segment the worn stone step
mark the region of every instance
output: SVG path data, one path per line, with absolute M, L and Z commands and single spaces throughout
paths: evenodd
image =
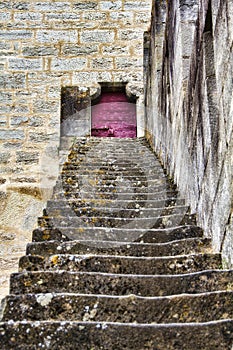
M 75 167 L 80 167 L 84 168 L 85 164 L 88 167 L 84 169 L 95 168 L 105 170 L 105 169 L 117 171 L 124 170 L 130 170 L 135 169 L 136 172 L 140 171 L 141 172 L 146 172 L 150 170 L 158 171 L 159 172 L 164 173 L 164 170 L 161 164 L 157 158 L 155 158 L 154 154 L 149 153 L 147 154 L 135 154 L 131 153 L 127 155 L 125 153 L 121 155 L 103 154 L 103 153 L 98 156 L 87 153 L 86 155 L 78 156 L 78 154 L 76 158 L 69 159 L 69 158 L 65 161 L 63 165 L 62 170 L 64 170 L 68 167 L 73 165 Z
M 175 213 L 170 215 L 162 212 L 160 216 L 148 217 L 133 217 L 135 218 L 127 217 L 109 217 L 96 216 L 89 217 L 85 216 L 81 217 L 66 217 L 62 218 L 56 217 L 38 217 L 38 225 L 42 227 L 48 227 L 52 226 L 61 230 L 64 227 L 81 227 L 85 226 L 98 227 L 107 227 L 111 228 L 118 227 L 122 227 L 130 229 L 135 229 L 142 228 L 146 229 L 164 227 L 172 227 L 178 225 L 182 225 L 183 221 L 185 218 L 185 212 L 178 214 Z
M 126 166 L 121 166 L 116 163 L 114 164 L 108 164 L 107 162 L 100 167 L 98 162 L 95 167 L 94 165 L 90 164 L 87 165 L 86 162 L 81 162 L 78 166 L 78 170 L 79 170 L 81 174 L 94 175 L 92 174 L 102 175 L 106 174 L 111 175 L 121 174 L 129 176 L 129 177 L 134 176 L 144 176 L 142 175 L 153 176 L 151 175 L 165 177 L 164 171 L 159 163 L 158 164 L 154 163 L 154 164 L 147 163 L 143 164 L 143 167 L 139 166 L 138 164 L 134 166 L 135 165 L 131 163 L 131 164 L 130 168 L 128 163 L 127 161 Z M 66 167 L 64 167 L 61 173 L 63 177 L 67 174 L 65 168 Z M 72 174 L 72 172 L 69 173 Z
M 25 320 L 30 321 L 42 320 L 65 321 L 77 321 L 139 323 L 149 324 L 154 323 L 195 323 L 213 321 L 228 319 L 233 319 L 233 291 L 227 292 L 212 292 L 193 295 L 178 295 L 166 297 L 141 297 L 133 295 L 125 296 L 109 296 L 78 294 L 65 293 L 61 294 L 51 294 L 53 293 L 42 294 L 10 295 L 3 302 L 3 309 L 4 315 L 2 321 L 21 321 Z
M 216 291 L 233 291 L 233 270 L 208 270 L 189 274 L 171 275 L 134 275 L 87 272 L 45 271 L 18 273 L 11 274 L 10 283 L 10 294 L 51 293 L 73 293 L 111 295 L 126 295 L 133 294 L 141 296 L 161 296 L 183 294 L 183 293 L 194 294 Z
M 191 238 L 164 243 L 131 243 L 112 241 L 83 240 L 75 241 L 75 240 L 66 242 L 52 241 L 38 242 L 28 243 L 26 253 L 28 255 L 39 255 L 46 256 L 57 253 L 62 254 L 77 254 L 81 255 L 85 254 L 112 255 L 117 255 L 143 257 L 148 257 L 180 255 L 189 254 L 204 253 L 211 250 L 211 240 L 206 238 Z
M 168 189 L 170 185 L 167 180 L 166 177 L 162 177 L 155 174 L 149 175 L 148 176 L 144 174 L 136 176 L 137 175 L 122 175 L 122 176 L 115 174 L 99 174 L 95 173 L 81 172 L 83 173 L 71 174 L 69 173 L 62 176 L 62 185 L 67 184 L 71 186 L 75 184 L 75 183 L 80 184 L 89 184 L 93 186 L 102 185 L 102 186 L 107 185 L 114 185 L 120 187 L 140 187 L 144 186 L 148 187 L 159 186 L 166 186 Z M 79 172 L 79 168 L 75 171 Z
M 8 350 L 12 349 L 23 350 L 43 349 L 57 350 L 59 345 L 59 350 L 76 350 L 78 345 L 78 350 L 97 349 L 120 350 L 124 349 L 131 350 L 135 350 L 135 343 L 138 350 L 207 350 L 231 350 L 233 341 L 233 320 L 222 320 L 204 323 L 170 324 L 153 324 L 153 325 L 129 323 L 87 322 L 41 321 L 29 322 L 24 321 L 20 322 L 0 323 L 1 350 Z
M 125 155 L 121 158 L 123 159 L 118 158 L 112 159 L 114 158 L 108 159 L 103 155 L 100 159 L 96 157 L 91 161 L 88 154 L 88 160 L 82 159 L 77 159 L 77 160 L 64 163 L 63 167 L 62 168 L 62 174 L 66 172 L 67 171 L 77 170 L 81 164 L 85 165 L 88 170 L 89 167 L 93 167 L 101 169 L 103 166 L 108 165 L 112 168 L 112 166 L 116 163 L 118 167 L 125 168 L 131 170 L 132 166 L 136 163 L 137 164 L 138 163 L 139 165 L 137 169 L 142 171 L 143 173 L 144 165 L 149 164 L 150 164 L 152 168 L 155 167 L 156 171 L 161 171 L 163 174 L 163 170 L 161 166 L 158 162 L 156 162 L 153 155 L 150 156 L 146 155 L 146 160 L 142 160 L 141 161 L 140 156 L 136 157 L 131 157 L 133 156 L 128 157 Z
M 117 201 L 109 199 L 104 200 L 98 199 L 94 200 L 94 199 L 87 200 L 85 199 L 72 199 L 68 200 L 64 198 L 59 200 L 50 200 L 47 202 L 46 209 L 47 212 L 50 212 L 50 210 L 74 207 L 82 208 L 85 207 L 91 207 L 95 208 L 104 207 L 106 208 L 115 206 L 124 208 L 126 207 L 130 209 L 149 208 L 157 208 L 175 206 L 185 206 L 185 200 L 181 198 L 177 198 L 173 197 L 175 198 L 170 198 L 162 200 L 151 200 L 143 201 L 137 200 L 139 201 L 129 200 L 122 200 L 118 199 Z
M 98 178 L 97 180 L 88 178 L 87 180 L 83 181 L 74 181 L 73 184 L 64 182 L 62 183 L 61 188 L 62 192 L 69 193 L 67 192 L 76 193 L 81 193 L 83 196 L 86 193 L 95 193 L 99 194 L 104 193 L 119 195 L 126 193 L 126 194 L 130 193 L 132 197 L 132 195 L 144 193 L 154 193 L 171 191 L 173 190 L 164 184 L 154 182 L 153 184 L 143 184 L 143 182 L 137 183 L 130 182 L 128 185 L 123 183 L 119 185 L 113 181 L 106 180 L 102 181 Z
M 133 200 L 137 201 L 158 200 L 166 200 L 170 198 L 173 198 L 179 194 L 176 190 L 167 190 L 162 187 L 162 190 L 155 192 L 151 192 L 151 190 L 147 192 L 140 192 L 136 193 L 132 192 L 125 193 L 117 192 L 112 193 L 110 192 L 97 192 L 91 191 L 93 192 L 80 191 L 74 192 L 76 191 L 64 191 L 64 189 L 60 189 L 60 192 L 55 191 L 53 199 L 58 200 L 66 198 L 70 200 L 74 199 L 81 199 L 86 200 L 90 199 L 97 200 L 127 200 L 131 201 Z
M 156 192 L 161 191 L 172 190 L 167 183 L 159 180 L 148 181 L 142 182 L 144 181 L 137 181 L 133 182 L 131 181 L 127 183 L 127 179 L 119 183 L 114 180 L 109 180 L 93 179 L 87 178 L 86 180 L 80 179 L 71 183 L 62 182 L 62 189 L 66 191 L 86 191 L 90 190 L 100 192 L 111 192 L 115 193 L 128 192 L 135 193 L 140 192 L 138 193 L 152 191 Z
M 170 207 L 154 208 L 144 208 L 144 207 L 136 209 L 130 208 L 112 207 L 108 208 L 102 207 L 98 208 L 92 207 L 81 207 L 83 208 L 74 207 L 62 208 L 50 210 L 46 210 L 47 216 L 43 216 L 43 218 L 67 218 L 68 215 L 69 218 L 76 217 L 84 217 L 82 216 L 91 217 L 98 217 L 102 216 L 113 217 L 123 217 L 128 218 L 143 217 L 157 217 L 164 214 L 186 213 L 190 209 L 186 206 L 168 206 Z
M 89 228 L 85 227 L 77 228 L 73 228 L 73 235 L 79 236 L 78 235 L 82 234 L 86 237 L 102 237 L 105 235 L 109 236 L 110 232 L 113 238 L 119 236 L 124 237 L 133 237 L 135 242 L 148 243 L 161 243 L 188 238 L 193 238 L 197 237 L 201 238 L 203 235 L 203 230 L 197 226 L 187 225 L 184 226 L 178 226 L 170 228 L 156 229 L 136 229 L 112 228 L 113 229 L 106 228 Z M 32 241 L 35 242 L 48 241 L 50 240 L 65 241 L 69 240 L 67 234 L 69 234 L 69 228 L 60 230 L 51 228 L 38 228 L 33 230 Z
M 126 256 L 94 255 L 89 254 L 85 255 L 58 254 L 45 257 L 38 255 L 27 255 L 20 258 L 19 263 L 19 272 L 46 270 L 52 271 L 63 270 L 76 272 L 78 271 L 128 274 L 141 274 L 145 275 L 160 274 L 176 274 L 196 272 L 201 270 L 218 269 L 221 267 L 221 258 L 220 254 L 206 254 L 186 255 L 170 257 L 130 257 Z

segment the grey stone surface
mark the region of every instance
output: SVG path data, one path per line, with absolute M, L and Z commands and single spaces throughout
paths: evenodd
M 193 212 L 197 212 L 199 223 L 205 230 L 205 234 L 212 238 L 214 249 L 221 251 L 224 245 L 225 260 L 231 265 L 230 250 L 232 232 L 228 222 L 232 208 L 232 132 L 233 128 L 232 119 L 232 58 L 232 32 L 232 28 L 225 25 L 226 21 L 232 22 L 232 12 L 230 7 L 218 1 L 210 2 L 186 1 L 167 3 L 167 17 L 164 17 L 164 9 L 161 4 L 155 4 L 153 9 L 154 19 L 152 26 L 152 33 L 150 58 L 151 66 L 148 74 L 147 87 L 148 94 L 146 127 L 151 144 L 160 155 L 163 162 L 169 173 L 175 178 L 180 189 L 190 205 Z

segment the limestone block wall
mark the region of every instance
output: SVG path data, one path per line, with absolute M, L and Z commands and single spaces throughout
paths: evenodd
M 91 93 L 94 94 L 99 82 L 115 83 L 122 82 L 128 83 L 128 89 L 139 96 L 139 103 L 143 101 L 143 39 L 144 31 L 148 30 L 151 14 L 151 0 L 72 0 L 48 1 L 24 0 L 20 1 L 2 0 L 0 4 L 0 197 L 0 232 L 1 236 L 0 251 L 0 259 L 7 255 L 15 256 L 22 255 L 25 244 L 47 199 L 50 195 L 58 174 L 59 162 L 61 93 L 63 87 L 73 86 L 90 88 Z M 143 119 L 141 129 L 144 130 Z
M 146 128 L 147 136 L 159 154 L 168 171 L 174 178 L 190 206 L 192 211 L 197 213 L 198 222 L 205 230 L 206 235 L 212 237 L 214 250 L 223 252 L 224 263 L 229 266 L 233 266 L 232 211 L 233 188 L 232 183 L 233 155 L 233 84 L 232 80 L 233 64 L 233 1 L 215 0 L 190 0 L 154 1 L 152 22 L 150 55 L 147 82 L 147 107 Z

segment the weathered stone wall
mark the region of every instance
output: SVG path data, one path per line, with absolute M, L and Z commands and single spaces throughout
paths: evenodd
M 0 4 L 0 111 L 0 232 L 1 236 L 0 251 L 0 259 L 10 254 L 13 258 L 24 253 L 25 244 L 47 199 L 50 195 L 58 173 L 59 163 L 58 151 L 60 142 L 60 116 L 62 87 L 71 86 L 88 87 L 94 95 L 98 82 L 128 82 L 128 89 L 139 95 L 139 102 L 143 100 L 143 33 L 149 27 L 151 10 L 151 0 L 96 0 L 38 1 L 32 0 L 18 1 L 2 0 Z M 142 122 L 141 131 L 145 127 Z M 0 260 L 1 267 L 4 260 Z
M 233 84 L 232 80 L 233 64 L 233 2 L 221 0 L 190 0 L 158 1 L 154 0 L 153 5 L 153 12 L 151 36 L 151 44 L 147 86 L 147 106 L 146 129 L 147 135 L 169 172 L 174 178 L 190 206 L 192 211 L 197 213 L 199 224 L 205 229 L 206 235 L 211 236 L 215 250 L 223 252 L 224 263 L 233 266 L 232 196 L 233 140 L 232 134 L 233 124 Z

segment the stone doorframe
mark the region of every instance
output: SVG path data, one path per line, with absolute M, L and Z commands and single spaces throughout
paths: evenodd
M 145 113 L 144 108 L 144 90 L 142 85 L 130 83 L 111 83 L 99 82 L 101 83 L 96 83 L 90 86 L 71 86 L 63 87 L 61 91 L 61 139 L 87 136 L 91 136 L 91 107 L 92 101 L 97 99 L 101 94 L 101 85 L 106 87 L 108 84 L 112 87 L 116 86 L 125 87 L 125 92 L 129 99 L 136 101 L 137 134 L 137 137 L 143 137 L 145 130 L 145 122 L 144 117 Z

